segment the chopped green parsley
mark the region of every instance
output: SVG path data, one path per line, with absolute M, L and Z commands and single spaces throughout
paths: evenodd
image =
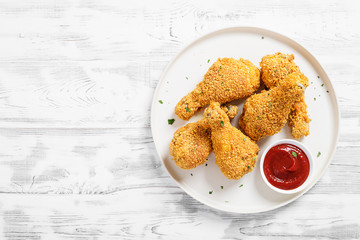
M 175 119 L 168 119 L 168 124 L 171 125 L 175 122 Z

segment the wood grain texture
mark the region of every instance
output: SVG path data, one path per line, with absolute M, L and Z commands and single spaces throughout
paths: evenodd
M 360 3 L 354 0 L 288 1 L 151 1 L 98 1 L 94 0 L 60 1 L 32 0 L 26 1 L 2 0 L 0 6 L 0 239 L 193 239 L 360 239 L 360 95 L 360 67 Z M 269 212 L 245 215 L 217 211 L 197 202 L 181 190 L 170 177 L 157 157 L 150 129 L 150 115 L 153 92 L 164 68 L 175 54 L 196 38 L 216 29 L 238 25 L 262 27 L 279 32 L 297 41 L 317 57 L 333 83 L 338 97 L 341 115 L 340 137 L 335 156 L 324 176 L 308 193 L 289 205 Z
M 181 190 L 173 186 L 147 188 L 132 188 L 119 191 L 115 194 L 102 196 L 96 195 L 79 195 L 75 196 L 63 195 L 58 196 L 48 195 L 23 195 L 21 200 L 17 195 L 5 195 L 6 199 L 1 207 L 4 228 L 3 237 L 19 239 L 55 239 L 59 238 L 100 239 L 155 239 L 162 238 L 180 239 L 197 237 L 215 239 L 241 239 L 245 238 L 264 239 L 281 239 L 298 238 L 321 239 L 359 239 L 359 221 L 355 220 L 358 214 L 354 212 L 353 205 L 357 204 L 358 199 L 351 194 L 341 194 L 334 198 L 328 198 L 328 194 L 308 194 L 296 201 L 280 209 L 265 213 L 246 215 L 232 214 L 211 209 L 194 200 Z M 311 207 L 314 211 L 303 211 Z M 347 205 L 343 204 L 345 199 Z

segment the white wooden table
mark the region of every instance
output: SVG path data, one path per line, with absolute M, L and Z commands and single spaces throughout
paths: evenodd
M 217 239 L 360 239 L 360 231 L 360 1 L 316 1 L 310 0 L 294 1 L 195 1 L 95 1 L 1 0 L 0 6 L 0 239 Z M 289 205 L 269 212 L 247 215 L 226 213 L 212 209 L 196 201 L 181 190 L 171 178 L 156 155 L 150 128 L 150 107 L 154 90 L 162 72 L 173 56 L 189 42 L 213 30 L 231 26 L 253 26 L 266 28 L 284 34 L 298 42 L 316 56 L 327 72 L 336 89 L 341 111 L 341 133 L 335 156 L 325 175 L 308 193 Z

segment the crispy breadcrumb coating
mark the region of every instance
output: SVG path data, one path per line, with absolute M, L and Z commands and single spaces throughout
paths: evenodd
M 198 121 L 193 123 L 189 123 L 186 125 L 177 129 L 173 136 L 172 140 L 169 147 L 169 151 L 174 160 L 176 165 L 183 169 L 192 169 L 196 167 L 205 163 L 209 154 L 212 150 L 211 137 L 209 128 L 204 119 Z
M 234 105 L 228 104 L 222 104 L 221 107 L 222 110 L 226 113 L 230 120 L 232 120 L 238 113 L 238 107 Z
M 260 63 L 261 69 L 261 78 L 267 88 L 271 88 L 278 85 L 281 80 L 285 79 L 287 75 L 293 73 L 297 73 L 301 80 L 301 82 L 306 88 L 309 84 L 308 78 L 301 72 L 299 68 L 294 62 L 294 55 L 284 54 L 279 52 L 271 55 L 267 55 L 263 57 Z M 293 106 L 289 116 L 289 126 L 291 130 L 292 136 L 295 138 L 299 138 L 303 136 L 307 136 L 309 133 L 309 125 L 310 119 L 307 113 L 307 105 L 303 96 L 300 101 L 296 102 Z
M 192 169 L 196 167 L 205 163 L 209 154 L 212 150 L 212 144 L 211 139 L 210 128 L 205 119 L 202 119 L 196 122 L 190 123 L 180 128 L 175 132 L 169 147 L 169 151 L 174 160 L 176 165 L 183 169 Z M 227 115 L 231 120 L 237 115 L 238 111 L 238 107 L 233 105 L 223 105 L 221 108 Z
M 278 52 L 277 53 L 269 55 L 264 56 L 260 62 L 261 72 L 261 79 L 264 83 L 267 88 L 271 88 L 277 86 L 280 81 L 285 79 L 289 74 L 293 73 L 297 73 L 300 79 L 300 83 L 306 87 L 309 85 L 308 79 L 300 70 L 293 60 L 294 60 L 294 54 L 285 54 Z
M 231 58 L 219 58 L 209 69 L 205 75 L 203 80 L 198 84 L 194 90 L 182 98 L 176 106 L 175 111 L 176 115 L 181 119 L 186 120 L 190 119 L 198 109 L 207 105 L 212 101 L 218 101 L 216 102 L 224 103 L 249 96 L 255 92 L 260 87 L 260 72 L 257 67 L 247 60 L 241 58 L 238 60 Z
M 211 138 L 217 164 L 224 175 L 229 179 L 239 179 L 244 175 L 252 171 L 256 164 L 259 147 L 250 138 L 245 135 L 238 129 L 232 126 L 229 119 L 225 113 L 220 107 L 220 104 L 216 102 L 212 102 L 209 107 L 205 110 L 204 115 L 210 126 L 211 130 Z
M 289 115 L 288 123 L 291 130 L 292 136 L 297 139 L 302 137 L 303 136 L 307 136 L 309 133 L 309 126 L 310 118 L 308 117 L 307 110 L 307 106 L 304 99 L 303 95 L 300 101 L 295 102 Z
M 292 107 L 295 102 L 300 100 L 303 95 L 303 86 L 297 86 L 302 81 L 297 73 L 288 74 L 284 80 L 281 80 L 277 86 L 273 87 L 268 91 L 265 90 L 258 94 L 254 94 L 245 101 L 242 114 L 239 123 L 240 126 L 250 138 L 257 142 L 262 137 L 274 135 L 279 132 L 286 123 Z

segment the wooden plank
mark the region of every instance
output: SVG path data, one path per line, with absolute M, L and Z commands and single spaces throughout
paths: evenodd
M 306 195 L 287 206 L 280 209 L 258 214 L 235 214 L 214 210 L 194 200 L 176 187 L 160 187 L 126 189 L 113 195 L 80 195 L 76 196 L 66 195 L 59 196 L 49 195 L 23 195 L 3 194 L 3 200 L 0 209 L 0 214 L 2 218 L 2 237 L 10 239 L 91 239 L 150 239 L 169 238 L 174 239 L 192 238 L 227 239 L 286 239 L 290 238 L 311 239 L 356 239 L 360 237 L 358 195 L 348 194 L 340 194 L 336 197 L 331 197 L 327 194 Z
M 0 192 L 34 193 L 110 193 L 121 189 L 144 184 L 163 185 L 162 178 L 168 177 L 162 168 L 162 164 L 156 157 L 150 129 L 124 129 L 120 130 L 108 129 L 74 129 L 23 129 L 19 130 L 1 130 L 1 137 L 2 147 L 0 151 L 0 167 L 1 171 Z
M 36 127 L 40 128 L 59 127 L 92 127 L 96 128 L 105 127 L 140 127 L 149 126 L 150 105 L 154 89 L 143 79 L 149 79 L 150 72 L 148 63 L 139 64 L 120 62 L 62 62 L 58 63 L 48 62 L 32 62 L 0 63 L 1 68 L 0 75 L 2 80 L 0 84 L 0 127 Z M 154 61 L 151 66 L 157 66 Z
M 161 71 L 166 66 L 167 62 L 136 63 L 92 61 L 89 62 L 60 62 L 55 64 L 51 62 L 32 62 L 0 63 L 0 76 L 2 80 L 0 84 L 0 127 L 7 128 L 25 127 L 34 128 L 88 128 L 92 127 L 97 128 L 150 127 L 150 116 L 152 97 L 156 81 L 160 78 Z M 360 99 L 358 95 L 360 88 L 354 75 L 360 75 L 360 71 L 356 66 L 356 62 L 350 62 L 337 71 L 330 71 L 330 77 L 333 81 L 335 89 L 338 93 L 347 92 L 339 96 L 339 101 L 342 117 L 356 121 L 360 116 Z M 332 64 L 325 67 L 334 68 L 336 64 Z
M 0 192 L 23 193 L 80 193 L 93 194 L 118 192 L 124 189 L 151 186 L 167 186 L 163 178 L 170 178 L 155 152 L 155 148 L 149 128 L 115 129 L 29 129 L 0 129 L 0 136 L 2 146 L 0 150 Z M 332 194 L 338 192 L 360 194 L 360 164 L 357 160 L 360 149 L 359 143 L 355 146 L 350 140 L 339 143 L 334 159 L 325 175 L 315 187 L 318 192 Z M 359 132 L 354 135 L 354 142 L 360 138 Z

